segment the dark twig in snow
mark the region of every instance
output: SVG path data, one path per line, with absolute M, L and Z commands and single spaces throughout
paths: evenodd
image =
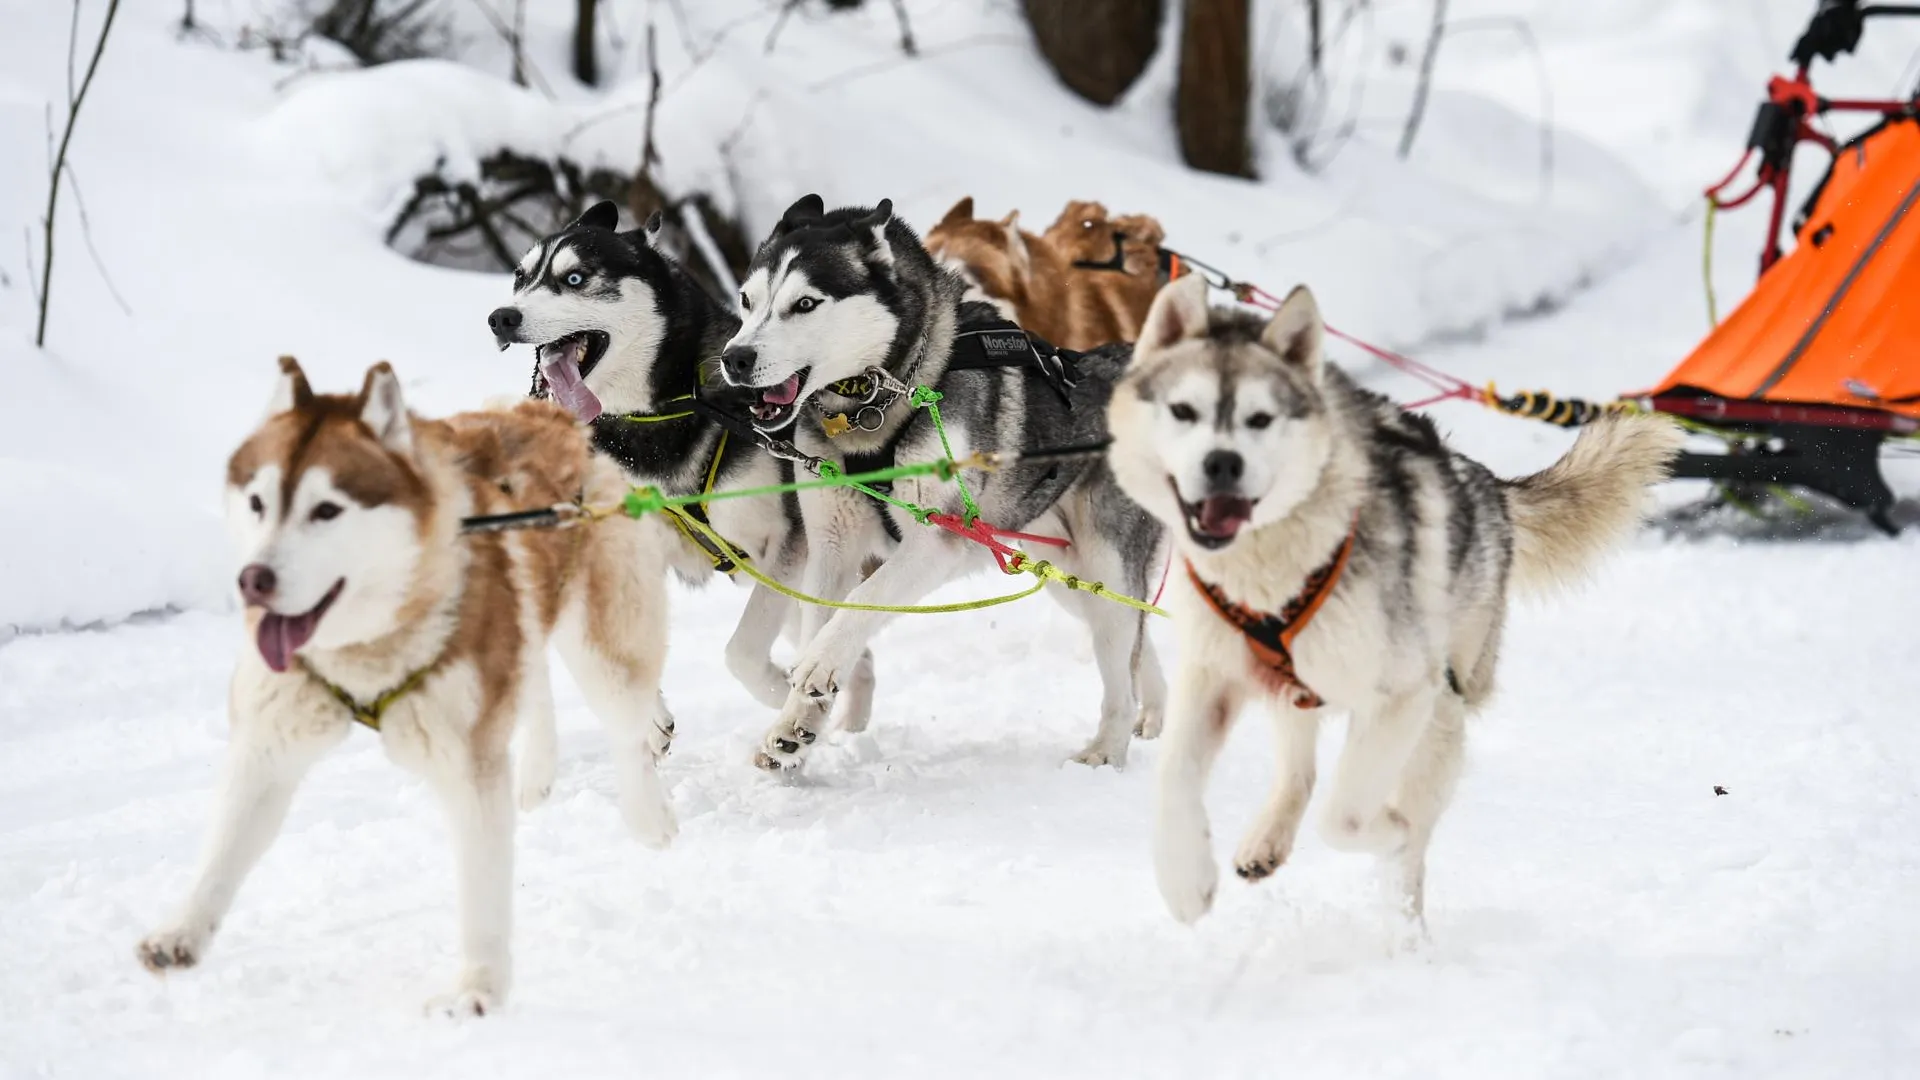
M 655 118 L 657 107 L 661 94 L 662 81 L 660 76 L 656 44 L 656 27 L 650 20 L 647 27 L 646 49 L 649 77 L 649 92 L 645 115 L 639 178 L 643 180 L 650 179 L 651 169 L 659 160 L 654 140 Z
M 1407 159 L 1413 147 L 1427 104 L 1432 76 L 1439 49 L 1446 30 L 1445 19 L 1447 0 L 1433 0 L 1432 20 L 1421 62 L 1413 100 L 1398 149 L 1398 158 Z
M 793 11 L 800 7 L 804 0 L 785 0 L 770 30 L 763 49 L 764 54 L 771 55 L 776 46 L 778 38 L 787 20 Z
M 67 162 L 63 170 L 73 190 L 74 199 L 79 215 L 84 242 L 95 265 L 114 300 L 126 315 L 132 315 L 132 310 L 113 281 L 94 243 L 91 233 L 90 223 L 77 175 L 71 162 Z
M 512 50 L 516 73 L 524 73 L 528 80 L 517 80 L 522 85 L 526 85 L 529 79 L 550 101 L 556 97 L 536 65 L 525 59 L 521 48 L 520 37 L 513 27 L 504 22 L 485 0 L 473 0 L 474 6 L 482 13 L 496 33 Z M 524 8 L 520 9 L 523 18 Z
M 918 52 L 907 12 L 905 8 L 904 0 L 891 0 L 901 32 L 901 47 L 906 56 L 913 57 L 918 56 Z
M 44 346 L 50 302 L 51 275 L 53 267 L 55 222 L 60 181 L 66 170 L 66 158 L 81 107 L 97 71 L 120 0 L 108 0 L 108 5 L 92 57 L 79 87 L 69 98 L 67 123 L 50 168 L 48 203 L 43 221 L 45 242 L 42 268 L 42 280 L 38 295 L 39 309 L 35 346 Z M 74 32 L 77 36 L 79 0 L 74 0 L 75 9 Z M 74 44 L 70 41 L 70 54 Z

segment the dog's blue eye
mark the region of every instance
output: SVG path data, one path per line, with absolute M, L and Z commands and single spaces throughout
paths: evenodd
M 1170 413 L 1175 420 L 1182 423 L 1195 423 L 1198 419 L 1198 412 L 1191 406 L 1184 403 L 1177 403 L 1170 406 Z
M 813 310 L 818 306 L 818 302 L 814 298 L 808 297 L 804 297 L 796 301 L 793 307 L 793 312 L 802 314 L 807 313 Z
M 1266 429 L 1273 421 L 1274 417 L 1270 413 L 1261 412 L 1250 415 L 1245 421 L 1246 426 L 1255 430 Z
M 575 272 L 567 275 L 565 280 L 567 285 L 574 287 L 578 287 L 585 281 L 581 274 Z
M 316 505 L 311 512 L 311 520 L 322 522 L 335 518 L 342 512 L 342 508 L 337 504 L 330 502 L 323 502 Z

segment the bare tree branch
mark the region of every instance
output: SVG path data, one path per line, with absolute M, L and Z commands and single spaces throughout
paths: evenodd
M 572 62 L 574 76 L 582 83 L 589 86 L 597 85 L 599 81 L 599 70 L 595 46 L 599 0 L 577 0 Z
M 765 55 L 771 55 L 775 48 L 779 36 L 782 31 L 787 20 L 793 11 L 800 7 L 804 0 L 784 0 L 766 39 L 763 51 Z
M 1433 71 L 1440 46 L 1446 30 L 1445 19 L 1447 0 L 1432 0 L 1432 21 L 1421 62 L 1413 101 L 1398 149 L 1398 157 L 1404 160 L 1410 156 L 1427 104 Z
M 1322 0 L 1306 0 L 1308 22 L 1310 71 L 1318 73 L 1322 70 L 1324 49 Z
M 108 0 L 108 5 L 93 54 L 79 88 L 70 98 L 66 128 L 50 168 L 48 204 L 43 224 L 45 241 L 42 270 L 42 281 L 38 296 L 39 310 L 35 342 L 37 347 L 44 347 L 49 309 L 57 203 L 61 177 L 65 171 L 67 154 L 82 104 L 94 78 L 119 6 L 119 0 Z M 74 28 L 77 35 L 79 0 L 74 0 L 75 12 Z
M 646 49 L 649 73 L 649 92 L 644 121 L 641 160 L 638 178 L 650 179 L 651 169 L 659 160 L 654 138 L 655 117 L 662 86 L 657 58 L 655 25 L 650 21 L 647 28 Z
M 911 58 L 917 56 L 918 52 L 907 12 L 903 0 L 892 0 L 892 5 L 895 11 L 901 34 L 901 47 L 904 53 Z
M 501 21 L 500 17 L 485 0 L 473 0 L 474 5 L 483 15 L 498 35 L 512 50 L 516 72 L 524 73 L 549 101 L 556 96 L 536 65 L 524 58 L 519 35 L 513 27 Z M 524 0 L 516 0 L 522 18 L 524 14 Z M 518 83 L 523 86 L 528 84 L 523 80 Z
M 114 300 L 124 313 L 131 316 L 132 310 L 112 279 L 94 243 L 91 233 L 90 222 L 78 178 L 71 162 L 66 162 L 64 171 L 73 191 L 75 204 L 79 214 L 84 242 L 95 265 Z

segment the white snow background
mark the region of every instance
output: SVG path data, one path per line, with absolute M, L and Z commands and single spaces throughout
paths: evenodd
M 726 676 L 719 652 L 742 598 L 728 586 L 676 591 L 668 691 L 681 732 L 667 767 L 683 829 L 669 853 L 641 850 L 621 830 L 597 728 L 562 675 L 563 765 L 555 799 L 520 825 L 514 998 L 505 1013 L 466 1025 L 422 1020 L 416 1006 L 452 972 L 454 891 L 437 805 L 361 738 L 318 768 L 200 968 L 158 982 L 134 963 L 132 945 L 187 885 L 223 743 L 225 671 L 241 641 L 218 510 L 224 459 L 264 409 L 277 354 L 297 354 L 320 388 L 350 388 L 374 359 L 395 362 L 416 409 L 447 412 L 525 387 L 529 356 L 494 352 L 482 319 L 508 292 L 505 276 L 425 267 L 383 246 L 382 235 L 413 177 L 442 158 L 457 170 L 504 145 L 632 168 L 641 141 L 645 25 L 655 22 L 665 86 L 656 132 L 668 188 L 711 187 L 758 238 L 793 197 L 894 205 L 923 229 L 961 195 L 1038 228 L 1074 196 L 1159 216 L 1172 244 L 1276 291 L 1309 282 L 1333 324 L 1474 380 L 1606 397 L 1657 381 L 1705 331 L 1697 193 L 1737 158 L 1758 96 L 1811 10 L 1811 0 L 1457 0 L 1427 119 L 1411 162 L 1392 155 L 1413 80 L 1389 46 L 1418 50 L 1427 4 L 1385 0 L 1341 44 L 1328 108 L 1355 120 L 1353 137 L 1322 172 L 1301 171 L 1265 127 L 1258 184 L 1183 169 L 1170 124 L 1171 46 L 1114 110 L 1080 103 L 1040 63 L 1012 0 L 909 2 L 921 58 L 902 58 L 890 3 L 831 18 L 807 4 L 766 51 L 773 0 L 604 1 L 607 90 L 587 90 L 564 74 L 571 2 L 529 3 L 528 51 L 558 100 L 517 87 L 472 0 L 456 58 L 350 71 L 317 46 L 291 64 L 231 46 L 241 31 L 291 17 L 279 0 L 199 0 L 198 14 L 227 44 L 177 37 L 178 3 L 128 0 L 73 141 L 47 349 L 31 346 L 48 108 L 63 113 L 70 6 L 50 0 L 0 0 L 0 591 L 0 1076 L 932 1076 L 1895 1077 L 1915 1074 L 1920 953 L 1915 541 L 1839 527 L 1805 540 L 1641 535 L 1585 589 L 1516 608 L 1497 701 L 1473 726 L 1468 774 L 1433 848 L 1427 947 L 1397 948 L 1367 861 L 1331 852 L 1309 833 L 1283 872 L 1253 888 L 1229 879 L 1212 915 L 1192 930 L 1172 923 L 1154 890 L 1146 843 L 1155 746 L 1138 742 L 1124 773 L 1062 764 L 1093 727 L 1098 682 L 1076 623 L 1050 603 L 901 621 L 881 637 L 875 728 L 820 749 L 799 783 L 766 778 L 745 763 L 768 718 Z M 1460 445 L 1507 474 L 1535 470 L 1565 449 L 1567 433 L 1450 403 L 1432 411 Z M 1265 792 L 1268 735 L 1250 718 L 1228 745 L 1210 799 L 1223 857 Z M 1822 73 L 1829 93 L 1880 94 L 1911 85 L 1920 26 L 1871 27 L 1860 56 Z M 1723 311 L 1749 286 L 1763 212 L 1723 217 L 1714 269 Z M 1297 64 L 1291 4 L 1257 4 L 1262 71 Z M 1338 345 L 1334 358 L 1396 395 L 1420 388 Z M 940 597 L 982 596 L 1000 585 L 985 572 Z M 1540 122 L 1550 114 L 1553 174 L 1540 177 Z M 79 30 L 87 43 L 104 4 L 87 0 Z M 1540 51 L 1522 49 L 1507 18 L 1523 18 Z

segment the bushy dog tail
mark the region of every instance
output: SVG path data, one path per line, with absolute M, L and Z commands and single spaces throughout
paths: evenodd
M 1523 591 L 1538 591 L 1569 583 L 1587 573 L 1610 548 L 1624 539 L 1642 519 L 1649 505 L 1648 487 L 1666 478 L 1686 434 L 1668 418 L 1655 415 L 1613 414 L 1585 426 L 1568 452 L 1546 470 L 1503 484 L 1514 533 L 1512 582 Z

